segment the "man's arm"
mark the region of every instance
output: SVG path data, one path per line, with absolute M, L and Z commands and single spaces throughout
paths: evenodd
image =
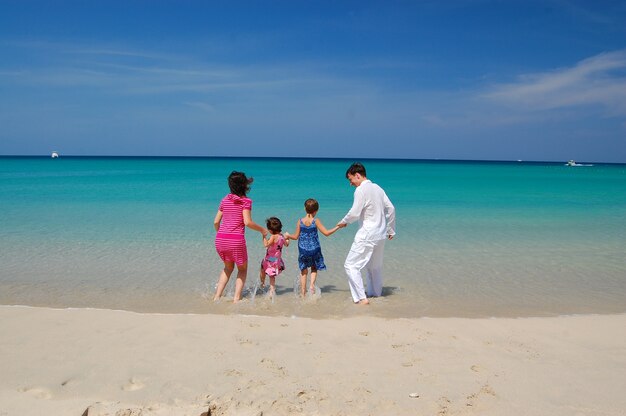
M 364 208 L 365 201 L 361 191 L 359 188 L 356 188 L 354 195 L 354 199 L 352 207 L 349 211 L 344 217 L 337 225 L 344 224 L 349 224 L 359 220 L 361 214 Z
M 385 215 L 387 223 L 387 235 L 390 240 L 395 234 L 395 208 L 385 193 L 384 197 Z

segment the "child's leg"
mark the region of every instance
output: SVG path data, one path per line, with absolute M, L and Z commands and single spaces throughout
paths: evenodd
M 270 292 L 271 294 L 275 294 L 275 283 L 276 277 L 274 276 L 270 276 Z
M 315 284 L 317 275 L 317 271 L 316 267 L 311 267 L 311 280 L 309 290 L 311 294 L 314 294 L 315 292 Z
M 217 286 L 215 294 L 213 300 L 216 301 L 221 297 L 224 290 L 234 269 L 234 262 L 224 262 L 224 267 L 220 275 Z
M 246 262 L 241 265 L 237 265 L 237 279 L 235 284 L 235 288 L 234 303 L 238 302 L 241 298 L 241 294 L 246 281 L 247 275 L 247 267 L 248 263 Z
M 308 268 L 306 268 L 302 270 L 301 269 L 300 284 L 301 297 L 303 297 L 305 296 L 306 288 L 306 284 L 307 278 Z

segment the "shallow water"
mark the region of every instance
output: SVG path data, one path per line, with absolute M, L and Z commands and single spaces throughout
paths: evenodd
M 255 178 L 251 194 L 254 219 L 259 222 L 272 215 L 282 219 L 285 230 L 293 233 L 297 219 L 303 215 L 303 201 L 312 196 L 320 202 L 319 218 L 328 226 L 334 225 L 351 206 L 353 190 L 343 176 L 351 160 L 155 158 L 0 158 L 0 303 L 63 307 L 92 307 L 154 312 L 229 313 L 339 317 L 365 313 L 393 317 L 436 316 L 528 316 L 585 313 L 626 312 L 626 165 L 567 167 L 560 164 L 410 161 L 364 161 L 370 179 L 384 187 L 397 209 L 397 237 L 386 244 L 384 296 L 365 311 L 352 305 L 342 265 L 357 227 L 353 225 L 328 238 L 321 237 L 328 270 L 319 274 L 320 298 L 302 301 L 292 292 L 297 278 L 297 247 L 294 243 L 285 253 L 287 269 L 278 279 L 278 293 L 272 302 L 261 296 L 238 305 L 209 302 L 222 264 L 214 250 L 212 221 L 219 202 L 227 191 L 226 178 L 231 170 L 242 170 Z M 259 233 L 247 231 L 250 262 L 248 289 L 252 289 L 258 278 L 257 266 L 264 253 Z

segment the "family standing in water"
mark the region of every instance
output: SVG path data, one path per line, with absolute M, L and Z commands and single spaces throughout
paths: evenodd
M 307 199 L 304 204 L 306 215 L 297 222 L 295 234 L 282 233 L 282 222 L 274 216 L 266 220 L 267 229 L 255 223 L 251 217 L 252 200 L 247 197 L 253 179 L 240 172 L 232 172 L 228 179 L 230 193 L 222 199 L 214 221 L 214 227 L 217 232 L 215 240 L 216 251 L 224 263 L 224 268 L 220 275 L 213 300 L 220 300 L 233 271 L 237 267 L 234 302 L 240 301 L 247 275 L 248 259 L 245 235 L 245 226 L 262 234 L 264 246 L 267 250 L 260 269 L 261 287 L 265 286 L 266 277 L 270 278 L 270 295 L 275 295 L 275 279 L 285 268 L 281 251 L 292 240 L 298 240 L 298 264 L 300 271 L 300 296 L 305 297 L 308 275 L 310 271 L 309 293 L 314 294 L 317 271 L 326 269 L 317 230 L 328 237 L 338 230 L 358 220 L 359 227 L 344 264 L 353 301 L 359 304 L 369 304 L 368 297 L 382 296 L 383 280 L 383 254 L 385 241 L 395 236 L 395 208 L 381 187 L 367 179 L 365 167 L 359 163 L 354 163 L 347 169 L 346 178 L 355 189 L 353 205 L 346 215 L 332 229 L 327 229 L 316 216 L 319 209 L 319 203 L 314 199 Z M 365 286 L 361 273 L 364 268 L 367 272 L 367 281 Z

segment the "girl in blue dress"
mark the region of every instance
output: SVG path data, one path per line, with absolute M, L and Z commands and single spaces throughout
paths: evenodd
M 324 227 L 320 220 L 315 218 L 319 208 L 318 202 L 314 199 L 307 199 L 304 204 L 306 215 L 297 222 L 295 234 L 285 233 L 285 238 L 298 241 L 299 254 L 298 259 L 299 267 L 301 272 L 300 281 L 300 292 L 301 297 L 305 297 L 308 272 L 310 268 L 311 278 L 309 288 L 311 294 L 315 294 L 315 283 L 317 275 L 317 271 L 326 269 L 318 235 L 318 230 L 326 236 L 330 236 L 340 228 L 337 226 L 329 230 Z

